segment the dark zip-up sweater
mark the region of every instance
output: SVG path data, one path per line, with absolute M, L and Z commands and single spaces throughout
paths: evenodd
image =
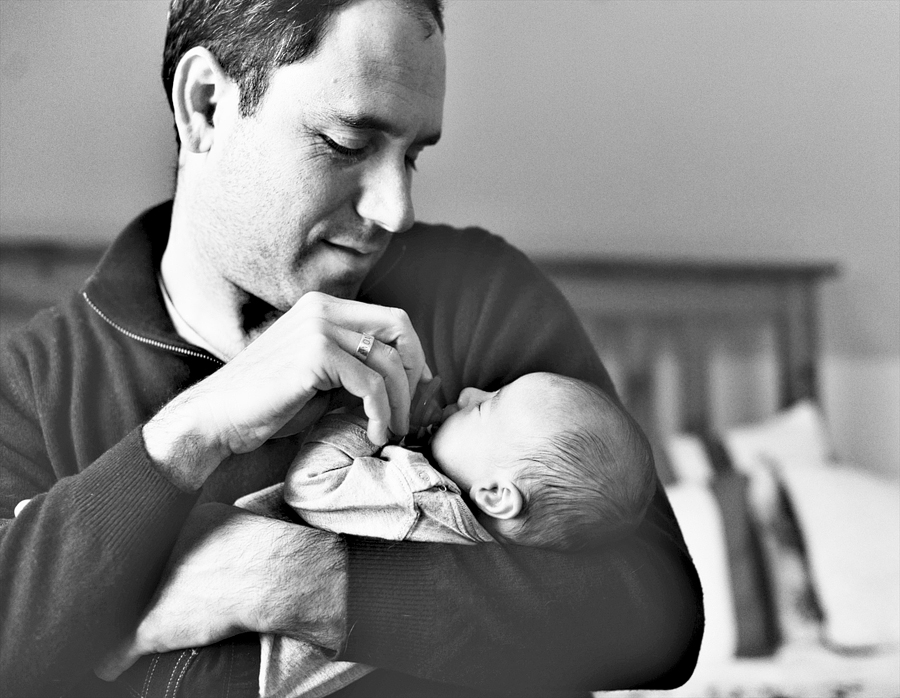
M 181 492 L 158 473 L 145 451 L 140 428 L 171 397 L 217 370 L 222 362 L 177 336 L 161 299 L 155 275 L 169 234 L 170 202 L 144 213 L 119 236 L 81 292 L 35 317 L 0 353 L 0 654 L 0 694 L 12 696 L 62 696 L 89 678 L 96 661 L 136 622 L 151 595 L 182 523 L 198 500 L 230 501 L 283 478 L 283 467 L 253 468 L 222 464 L 197 496 Z M 386 669 L 356 688 L 391 695 L 554 695 L 633 686 L 671 687 L 682 683 L 692 672 L 703 628 L 700 584 L 662 489 L 637 534 L 591 551 L 569 554 L 512 546 L 463 546 L 388 542 L 349 536 L 348 640 L 340 658 Z M 607 375 L 567 302 L 521 253 L 486 232 L 417 224 L 411 231 L 396 237 L 362 289 L 359 300 L 405 308 L 420 336 L 430 367 L 442 378 L 444 398 L 454 398 L 465 385 L 492 390 L 529 371 L 551 371 L 586 379 L 612 391 Z M 13 519 L 14 506 L 24 499 L 33 500 Z

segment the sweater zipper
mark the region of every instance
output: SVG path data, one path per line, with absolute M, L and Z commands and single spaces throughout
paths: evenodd
M 217 358 L 210 355 L 176 345 L 163 342 L 142 336 L 130 331 L 113 321 L 96 306 L 88 296 L 86 292 L 82 292 L 82 296 L 91 308 L 109 325 L 127 337 L 136 341 L 152 346 L 156 348 L 170 351 L 179 354 L 211 361 L 221 366 L 224 366 L 224 362 Z

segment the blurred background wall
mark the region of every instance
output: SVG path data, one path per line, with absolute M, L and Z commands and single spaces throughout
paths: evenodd
M 752 261 L 837 261 L 842 275 L 823 287 L 822 399 L 841 458 L 887 473 L 900 470 L 900 5 L 896 0 L 804 1 L 449 0 L 447 11 L 448 88 L 443 142 L 422 157 L 415 187 L 419 219 L 484 226 L 534 254 L 640 256 Z M 0 0 L 0 242 L 52 240 L 85 245 L 108 242 L 137 212 L 170 196 L 175 151 L 169 114 L 158 76 L 167 2 L 159 0 Z

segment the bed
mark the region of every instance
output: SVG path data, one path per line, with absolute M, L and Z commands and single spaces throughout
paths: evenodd
M 842 464 L 830 445 L 826 420 L 817 402 L 818 336 L 818 288 L 838 273 L 834 264 L 703 263 L 689 260 L 607 259 L 541 259 L 536 260 L 571 302 L 608 367 L 623 398 L 652 438 L 656 462 L 704 584 L 708 626 L 695 675 L 685 687 L 657 695 L 699 698 L 791 698 L 900 698 L 900 496 L 897 483 Z M 0 247 L 0 336 L 81 284 L 99 259 L 101 248 L 7 243 Z M 618 693 L 625 698 L 652 698 L 650 690 Z
M 626 403 L 652 439 L 657 467 L 703 581 L 708 624 L 696 672 L 686 685 L 672 692 L 630 691 L 614 694 L 635 698 L 688 695 L 693 698 L 900 697 L 900 490 L 897 482 L 845 464 L 831 447 L 826 420 L 816 398 L 819 360 L 818 289 L 839 272 L 834 263 L 780 264 L 608 258 L 537 260 L 574 306 Z

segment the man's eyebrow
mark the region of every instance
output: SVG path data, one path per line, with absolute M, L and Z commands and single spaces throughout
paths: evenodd
M 370 130 L 379 131 L 395 137 L 402 135 L 401 131 L 393 124 L 375 115 L 356 115 L 337 112 L 330 112 L 330 116 L 348 128 L 359 130 Z M 424 147 L 437 144 L 441 137 L 441 131 L 418 138 L 413 145 Z

